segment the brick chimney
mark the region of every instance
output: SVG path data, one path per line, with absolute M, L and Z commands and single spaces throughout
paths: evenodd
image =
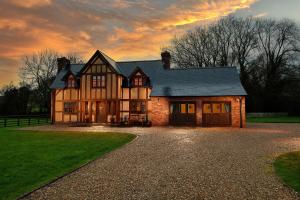
M 57 58 L 57 68 L 58 66 L 57 70 L 57 74 L 64 68 L 68 69 L 70 66 L 70 60 L 69 60 L 65 57 L 61 57 L 63 58 Z
M 171 61 L 171 54 L 167 51 L 165 51 L 161 53 L 162 61 L 164 69 L 168 70 L 170 69 Z

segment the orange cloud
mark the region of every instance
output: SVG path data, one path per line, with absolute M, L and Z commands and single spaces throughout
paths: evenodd
M 163 0 L 159 1 L 143 0 L 62 0 L 58 1 L 46 0 L 3 0 L 0 10 L 0 81 L 0 85 L 4 83 L 2 77 L 5 69 L 10 68 L 12 80 L 15 80 L 16 75 L 12 73 L 17 71 L 22 57 L 47 48 L 55 50 L 62 54 L 66 54 L 70 52 L 77 53 L 88 59 L 96 49 L 100 49 L 104 51 L 116 60 L 160 58 L 159 57 L 161 47 L 167 45 L 169 40 L 176 34 L 181 34 L 187 30 L 204 22 L 211 21 L 234 12 L 240 9 L 247 8 L 257 0 L 183 0 Z M 4 58 L 10 62 L 1 62 Z
M 50 5 L 52 2 L 52 0 L 10 0 L 10 2 L 18 6 L 24 7 L 26 8 L 37 7 Z

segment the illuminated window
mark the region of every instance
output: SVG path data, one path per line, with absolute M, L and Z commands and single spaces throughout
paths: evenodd
M 105 75 L 96 75 L 92 76 L 92 87 L 95 88 L 102 88 L 106 86 L 106 80 Z
M 116 105 L 114 101 L 110 101 L 109 103 L 108 101 L 108 114 L 115 115 L 116 113 L 116 106 L 114 105 Z
M 231 111 L 231 104 L 229 103 L 205 103 L 203 106 L 203 113 L 216 113 L 214 114 L 223 113 L 230 113 Z
M 188 113 L 190 114 L 194 114 L 195 112 L 195 104 L 188 104 Z
M 170 112 L 171 114 L 175 113 L 186 114 L 194 114 L 195 112 L 195 104 L 191 103 L 174 103 L 170 104 Z
M 214 103 L 212 107 L 213 109 L 213 113 L 221 113 L 221 104 L 217 103 Z
M 143 78 L 140 76 L 136 77 L 134 79 L 134 86 L 143 86 Z
M 73 77 L 69 77 L 67 83 L 67 87 L 70 88 L 74 88 L 75 86 L 75 81 Z
M 203 113 L 211 113 L 212 112 L 211 109 L 211 104 L 204 104 L 203 107 Z
M 135 102 L 131 102 L 130 105 L 130 112 L 134 114 L 142 114 L 146 113 L 146 102 L 142 101 L 133 101 Z
M 64 113 L 73 114 L 77 112 L 77 103 L 75 102 L 65 102 L 64 105 Z
M 182 114 L 186 113 L 186 104 L 181 104 L 180 109 L 181 107 L 181 112 Z

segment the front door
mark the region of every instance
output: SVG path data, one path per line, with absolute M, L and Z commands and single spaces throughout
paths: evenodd
M 171 102 L 170 105 L 170 124 L 176 126 L 192 126 L 196 125 L 196 106 L 195 102 Z
M 104 123 L 106 122 L 106 118 L 107 114 L 106 113 L 106 109 L 105 102 L 97 102 L 96 107 L 96 122 L 99 123 Z

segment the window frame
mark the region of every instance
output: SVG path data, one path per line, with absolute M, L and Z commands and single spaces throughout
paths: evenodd
M 202 109 L 202 113 L 205 114 L 228 114 L 232 113 L 232 103 L 229 101 L 219 101 L 221 102 L 216 101 L 206 102 L 208 101 L 204 102 L 203 101 Z M 210 112 L 204 112 L 204 108 L 205 104 L 210 105 Z M 219 105 L 219 112 L 214 112 L 214 105 Z M 223 109 L 223 104 L 224 106 L 224 110 Z M 226 107 L 227 106 L 229 107 Z M 225 113 L 224 111 L 225 110 Z
M 147 109 L 147 101 L 145 100 L 133 100 L 135 101 L 130 101 L 129 110 L 131 115 L 132 114 L 147 114 L 148 110 Z M 141 105 L 139 105 L 140 109 L 141 110 L 136 109 L 132 109 L 134 108 L 134 104 L 139 104 Z M 145 104 L 143 105 L 144 107 L 144 111 L 142 108 L 142 104 Z M 138 105 L 137 106 L 136 108 L 138 108 Z
M 63 110 L 64 114 L 77 114 L 78 112 L 78 102 L 71 101 L 73 102 L 64 102 L 63 106 Z M 67 103 L 68 105 L 70 106 L 66 107 Z
M 76 86 L 76 79 L 71 75 L 70 75 L 67 80 L 67 88 L 75 88 Z
M 91 88 L 106 88 L 106 74 L 95 74 L 91 76 Z M 96 79 L 93 78 L 95 77 Z M 95 83 L 97 84 L 94 84 Z
M 172 114 L 190 115 L 195 115 L 197 111 L 196 104 L 196 102 L 188 101 L 171 101 L 169 107 L 169 113 Z M 193 111 L 195 112 L 190 112 L 190 110 L 189 105 L 193 105 Z

